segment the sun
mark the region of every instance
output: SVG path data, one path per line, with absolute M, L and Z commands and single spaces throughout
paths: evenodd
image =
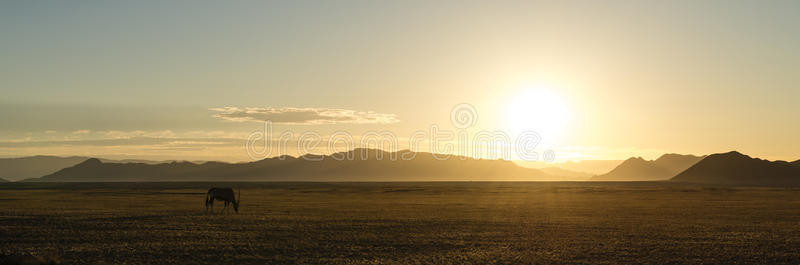
M 534 131 L 542 136 L 542 141 L 552 143 L 556 141 L 564 135 L 568 123 L 569 115 L 569 110 L 562 97 L 558 94 L 551 90 L 540 88 L 534 89 L 526 89 L 515 95 L 506 102 L 505 126 L 511 134 L 518 134 L 527 131 Z

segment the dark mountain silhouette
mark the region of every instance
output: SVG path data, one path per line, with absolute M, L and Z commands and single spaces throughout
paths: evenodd
M 0 159 L 0 177 L 10 181 L 16 181 L 30 178 L 34 178 L 53 173 L 61 169 L 75 165 L 89 159 L 89 157 L 77 156 L 64 157 L 52 156 L 29 156 L 31 157 L 5 158 Z M 119 163 L 138 163 L 155 164 L 162 163 L 170 161 L 135 160 L 131 159 L 121 160 L 104 159 L 99 159 L 104 162 Z
M 665 154 L 655 160 L 649 161 L 639 157 L 630 158 L 606 174 L 596 176 L 591 178 L 592 181 L 650 181 L 667 180 L 701 160 L 703 157 L 691 155 L 669 154 Z
M 735 151 L 726 153 L 714 154 L 707 157 L 670 180 L 674 181 L 700 183 L 734 185 L 779 186 L 789 185 L 794 186 L 800 185 L 800 167 L 794 164 L 783 161 L 769 161 L 751 157 Z
M 792 165 L 800 166 L 800 160 L 798 160 L 790 163 L 794 164 Z
M 198 164 L 187 162 L 176 162 L 151 165 L 140 163 L 105 163 L 93 158 L 76 165 L 37 179 L 30 179 L 26 181 L 81 182 L 140 181 L 480 181 L 504 181 L 559 180 L 560 178 L 548 175 L 539 170 L 520 167 L 510 161 L 498 160 L 475 159 L 455 156 L 445 160 L 436 159 L 434 154 L 403 151 L 391 153 L 372 149 L 356 149 L 351 151 L 324 156 L 320 155 L 306 155 L 301 157 L 281 156 L 248 163 L 235 163 L 209 162 Z
M 8 180 L 1 178 L 0 179 L 0 183 L 5 182 L 10 182 Z

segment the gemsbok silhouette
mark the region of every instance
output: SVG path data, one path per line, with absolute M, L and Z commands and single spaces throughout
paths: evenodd
M 229 188 L 217 188 L 215 187 L 208 190 L 206 198 L 206 211 L 209 211 L 209 208 L 213 213 L 213 202 L 216 200 L 224 201 L 224 207 L 222 213 L 228 210 L 228 205 L 232 204 L 235 211 L 238 215 L 238 210 L 241 194 L 239 189 L 239 197 L 240 198 L 236 199 L 233 189 Z

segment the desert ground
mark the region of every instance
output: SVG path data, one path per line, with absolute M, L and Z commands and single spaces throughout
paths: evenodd
M 265 264 L 305 263 L 310 264 L 509 264 L 532 263 L 722 263 L 799 264 L 800 257 L 800 189 L 696 186 L 665 183 L 497 182 L 433 183 L 12 183 L 0 184 L 0 252 L 5 260 L 22 257 L 67 264 L 177 264 L 181 263 L 232 264 L 250 263 Z M 204 205 L 205 191 L 211 186 L 226 186 L 241 190 L 241 205 L 238 213 L 219 214 L 222 204 L 216 203 L 215 213 L 207 213 Z

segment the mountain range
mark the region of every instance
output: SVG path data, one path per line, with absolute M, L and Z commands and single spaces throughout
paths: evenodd
M 541 181 L 586 180 L 588 174 L 553 167 L 540 169 L 526 168 L 505 160 L 492 160 L 453 156 L 446 159 L 437 159 L 440 155 L 410 151 L 388 152 L 372 149 L 355 149 L 350 151 L 328 155 L 282 156 L 244 163 L 204 162 L 165 162 L 145 160 L 114 160 L 79 157 L 62 157 L 40 156 L 22 158 L 0 159 L 1 182 L 18 180 L 19 176 L 31 176 L 23 181 L 40 182 L 103 182 L 126 181 Z M 733 151 L 703 157 L 690 155 L 666 154 L 655 160 L 649 161 L 638 157 L 628 159 L 606 174 L 595 176 L 590 180 L 627 181 L 671 180 L 675 182 L 732 185 L 779 186 L 800 186 L 800 160 L 791 162 L 762 160 Z M 43 177 L 36 176 L 37 172 L 46 172 Z M 65 164 L 63 170 L 54 168 Z
M 677 154 L 665 154 L 655 160 L 646 160 L 640 157 L 633 157 L 626 160 L 609 172 L 605 174 L 595 176 L 590 179 L 592 181 L 651 181 L 668 180 L 677 174 L 685 170 L 704 158 L 704 156 L 685 155 Z
M 546 174 L 540 170 L 521 167 L 509 161 L 480 159 L 452 156 L 447 159 L 437 159 L 436 155 L 430 153 L 402 151 L 392 153 L 373 149 L 355 149 L 350 151 L 328 155 L 307 155 L 299 157 L 285 156 L 275 157 L 253 162 L 240 163 L 207 162 L 199 164 L 188 162 L 176 162 L 156 164 L 134 163 L 107 163 L 94 158 L 45 176 L 25 181 L 77 182 L 150 181 L 529 181 L 562 180 L 562 178 Z M 414 159 L 400 159 L 410 157 Z
M 670 180 L 680 182 L 716 184 L 745 185 L 772 186 L 796 186 L 800 185 L 800 160 L 792 162 L 780 161 L 770 161 L 751 157 L 735 151 L 730 152 L 710 155 L 709 156 L 685 170 Z
M 89 157 L 77 156 L 64 157 L 52 156 L 28 156 L 30 157 L 8 158 L 0 158 L 0 177 L 9 181 L 16 181 L 31 178 L 36 178 L 53 173 L 61 169 L 75 165 L 89 159 Z M 99 159 L 104 162 L 119 163 L 135 163 L 156 164 L 172 161 L 162 161 L 140 160 L 129 159 L 123 160 Z

